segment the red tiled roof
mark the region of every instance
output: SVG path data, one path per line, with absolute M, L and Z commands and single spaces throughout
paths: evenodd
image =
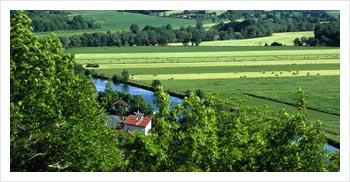
M 133 115 L 129 115 L 127 119 L 124 122 L 124 124 L 133 125 L 135 126 L 146 127 L 151 120 L 151 117 L 147 116 L 136 119 L 137 116 Z

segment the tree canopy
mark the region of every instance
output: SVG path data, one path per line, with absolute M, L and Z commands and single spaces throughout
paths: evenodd
M 38 38 L 32 34 L 31 21 L 23 11 L 16 11 L 11 14 L 11 58 L 10 62 L 11 82 L 10 108 L 11 112 L 11 134 L 10 138 L 11 146 L 11 171 L 121 171 L 124 165 L 123 155 L 117 148 L 118 142 L 112 131 L 105 127 L 105 114 L 98 110 L 95 90 L 91 82 L 84 76 L 75 72 L 75 64 L 73 56 L 65 53 L 59 40 L 55 35 L 43 38 Z

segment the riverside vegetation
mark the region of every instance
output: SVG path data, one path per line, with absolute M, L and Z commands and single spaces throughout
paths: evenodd
M 299 88 L 297 91 L 295 105 L 297 113 L 289 113 L 285 110 L 247 105 L 244 99 L 240 98 L 223 99 L 219 97 L 207 95 L 201 98 L 190 92 L 181 104 L 170 110 L 169 96 L 158 83 L 155 102 L 159 105 L 159 112 L 153 116 L 151 135 L 146 136 L 136 132 L 134 136 L 122 132 L 119 136 L 114 135 L 113 130 L 105 126 L 106 118 L 105 111 L 98 108 L 97 95 L 89 79 L 83 75 L 81 70 L 71 54 L 66 54 L 59 39 L 54 35 L 43 38 L 35 37 L 30 26 L 31 21 L 23 11 L 15 11 L 11 16 L 11 94 L 10 98 L 11 120 L 10 142 L 11 150 L 10 166 L 12 171 L 208 171 L 339 171 L 339 152 L 330 153 L 323 148 L 326 143 L 325 134 L 319 122 L 309 122 L 306 117 L 307 113 L 305 93 Z

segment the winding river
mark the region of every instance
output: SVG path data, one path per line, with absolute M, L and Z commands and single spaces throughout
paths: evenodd
M 153 107 L 154 111 L 158 111 L 159 109 L 155 103 L 153 102 L 154 100 L 154 93 L 151 91 L 137 87 L 128 85 L 126 84 L 114 84 L 113 83 L 112 88 L 118 91 L 122 91 L 128 93 L 132 95 L 139 95 L 143 96 L 148 103 Z M 107 81 L 106 80 L 98 79 L 92 78 L 94 79 L 92 79 L 96 87 L 97 92 L 105 90 Z M 182 103 L 182 99 L 172 96 L 170 96 L 171 106 L 169 107 L 173 108 L 176 105 L 180 103 Z M 330 145 L 327 144 L 324 148 L 329 149 L 333 151 L 339 151 L 339 149 Z

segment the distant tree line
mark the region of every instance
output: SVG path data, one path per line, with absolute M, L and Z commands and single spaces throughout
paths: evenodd
M 227 23 L 220 22 L 216 27 L 216 29 L 219 33 L 219 39 L 222 40 L 233 39 L 250 38 L 266 36 L 270 36 L 272 33 L 279 32 L 285 32 L 308 31 L 313 31 L 317 25 L 321 23 L 326 24 L 330 22 L 334 22 L 338 19 L 329 15 L 324 11 L 228 11 L 221 15 L 231 20 L 231 22 Z M 244 19 L 242 22 L 236 21 L 234 20 L 239 20 Z
M 329 23 L 321 24 L 316 25 L 314 32 L 315 37 L 307 37 L 295 38 L 294 43 L 295 46 L 315 46 L 319 45 L 332 46 L 340 46 L 340 26 L 339 21 Z
M 66 37 L 60 37 L 61 42 L 64 47 L 73 47 L 96 46 L 145 46 L 166 45 L 172 42 L 180 42 L 184 45 L 198 45 L 204 40 L 214 40 L 215 34 L 211 31 L 207 31 L 203 28 L 203 24 L 199 22 L 195 27 L 190 26 L 186 27 L 182 27 L 178 30 L 174 30 L 170 24 L 160 27 L 156 27 L 148 25 L 141 30 L 137 24 L 132 24 L 130 27 L 130 31 L 126 31 L 111 33 L 111 31 L 107 31 L 106 33 L 101 32 L 91 33 L 85 33 L 81 35 L 74 35 L 68 38 Z
M 321 45 L 334 46 L 340 46 L 340 22 L 338 21 L 334 21 L 334 22 L 322 24 L 318 24 L 315 28 L 314 32 L 316 41 Z
M 242 39 L 269 36 L 276 32 L 312 31 L 315 31 L 315 39 L 312 38 L 303 44 L 308 45 L 329 45 L 334 46 L 339 45 L 337 40 L 333 39 L 339 37 L 339 22 L 337 18 L 329 15 L 324 11 L 228 11 L 221 16 L 230 17 L 231 22 L 225 23 L 222 21 L 217 25 L 207 30 L 204 29 L 202 21 L 198 20 L 195 26 L 182 27 L 175 29 L 169 24 L 159 27 L 148 25 L 142 29 L 136 24 L 132 24 L 129 31 L 120 31 L 113 33 L 110 31 L 105 32 L 87 33 L 80 35 L 74 35 L 70 37 L 59 37 L 64 47 L 107 46 L 145 46 L 166 45 L 169 43 L 181 43 L 185 46 L 189 45 L 198 46 L 203 41 Z M 206 15 L 204 10 L 202 14 L 198 11 L 196 15 Z M 235 19 L 237 18 L 247 18 L 243 20 Z M 303 43 L 296 41 L 298 45 Z
M 87 21 L 83 19 L 84 18 L 80 15 L 74 16 L 72 17 L 74 18 L 70 19 L 69 18 L 70 13 L 66 11 L 50 10 L 28 10 L 26 12 L 30 18 L 31 18 L 32 22 L 33 31 L 36 32 L 55 31 L 60 30 L 70 30 L 91 29 L 96 29 L 101 28 L 100 24 L 94 22 L 94 20 Z

